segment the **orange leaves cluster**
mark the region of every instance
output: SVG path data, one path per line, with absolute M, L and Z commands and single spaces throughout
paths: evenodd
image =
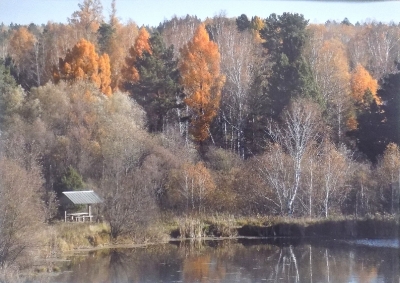
M 100 86 L 101 91 L 107 95 L 110 95 L 112 91 L 111 88 L 111 75 L 110 60 L 109 56 L 106 53 L 99 57 L 98 64 L 98 74 Z
M 185 90 L 187 96 L 185 102 L 191 109 L 194 113 L 192 120 L 192 135 L 196 141 L 204 141 L 208 136 L 209 126 L 218 111 L 221 94 L 221 90 L 224 84 L 225 80 L 224 76 L 220 74 L 220 56 L 217 44 L 211 41 L 203 23 L 201 24 L 196 31 L 193 38 L 181 50 L 181 59 L 179 63 L 179 68 L 181 75 L 181 83 Z
M 369 107 L 372 98 L 377 104 L 381 104 L 381 101 L 377 95 L 378 84 L 377 80 L 372 77 L 369 73 L 362 65 L 358 64 L 351 74 L 351 82 L 350 80 L 351 94 L 353 99 L 361 108 L 365 107 Z M 352 114 L 348 119 L 346 125 L 350 130 L 354 130 L 358 128 L 358 122 L 356 117 Z M 372 97 L 368 97 L 366 96 L 368 89 L 372 95 Z
M 136 38 L 135 43 L 129 50 L 129 56 L 125 60 L 125 65 L 122 70 L 123 79 L 130 82 L 134 83 L 139 81 L 139 75 L 138 71 L 135 67 L 135 64 L 138 59 L 143 56 L 143 53 L 146 52 L 150 54 L 152 53 L 151 48 L 149 41 L 150 36 L 146 29 L 143 26 L 139 31 L 138 37 Z
M 381 103 L 379 99 L 376 94 L 378 88 L 378 84 L 377 80 L 372 77 L 369 73 L 362 65 L 358 64 L 354 70 L 352 74 L 351 81 L 351 89 L 353 98 L 358 102 L 364 103 L 364 96 L 365 92 L 369 89 L 371 91 L 372 95 L 378 105 Z
M 57 82 L 61 79 L 66 80 L 88 80 L 94 83 L 102 92 L 108 96 L 112 94 L 110 85 L 111 81 L 110 60 L 107 54 L 100 56 L 95 52 L 95 47 L 91 42 L 81 39 L 73 48 L 72 50 L 68 52 L 64 60 L 60 58 L 59 66 L 59 70 L 56 70 L 53 75 L 55 82 Z

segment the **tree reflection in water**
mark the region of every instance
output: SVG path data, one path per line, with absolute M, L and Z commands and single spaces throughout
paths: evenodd
M 289 244 L 263 241 L 242 240 L 206 241 L 187 241 L 168 244 L 151 246 L 144 248 L 100 251 L 90 254 L 85 257 L 74 257 L 71 268 L 71 272 L 63 273 L 56 277 L 56 282 L 116 282 L 120 283 L 129 282 L 141 283 L 148 282 L 183 282 L 187 283 L 198 282 L 218 282 L 222 283 L 239 282 L 249 283 L 258 282 L 294 283 L 299 282 L 364 282 L 400 282 L 398 249 L 362 247 L 358 246 L 341 245 L 331 242 L 308 244 L 293 243 Z
M 110 252 L 109 259 L 110 257 L 109 264 L 109 271 L 110 273 L 109 278 L 110 282 L 116 283 L 123 282 L 129 282 L 130 277 L 136 275 L 131 273 L 130 269 L 132 265 L 129 262 L 130 257 L 125 253 L 123 252 L 118 252 L 117 250 L 113 250 Z

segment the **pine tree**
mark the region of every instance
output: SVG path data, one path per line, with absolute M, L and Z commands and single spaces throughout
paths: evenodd
M 171 115 L 171 109 L 177 107 L 177 98 L 180 92 L 180 87 L 178 83 L 179 79 L 179 72 L 177 68 L 177 62 L 174 58 L 173 46 L 166 47 L 160 34 L 156 31 L 149 39 L 150 52 L 146 51 L 142 53 L 142 56 L 136 59 L 131 68 L 137 69 L 138 81 L 125 81 L 125 89 L 129 91 L 131 95 L 146 111 L 149 131 L 162 131 L 166 123 L 167 116 Z
M 308 21 L 304 19 L 303 15 L 287 13 L 283 13 L 281 16 L 271 15 L 265 20 L 265 26 L 260 32 L 261 38 L 266 41 L 263 44 L 274 63 L 271 74 L 268 80 L 268 86 L 267 91 L 269 98 L 269 102 L 266 110 L 272 117 L 277 117 L 292 98 L 299 97 L 309 97 L 317 99 L 317 93 L 315 84 L 313 80 L 311 70 L 303 56 L 303 51 L 307 37 L 306 28 Z

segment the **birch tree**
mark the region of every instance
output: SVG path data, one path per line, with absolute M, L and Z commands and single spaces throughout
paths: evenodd
M 350 173 L 350 169 L 347 153 L 344 149 L 337 149 L 334 144 L 328 141 L 325 141 L 322 147 L 322 151 L 320 155 L 319 173 L 321 182 L 320 186 L 322 199 L 323 215 L 327 218 L 334 207 L 333 203 L 336 202 L 336 208 L 339 208 L 346 195 L 344 189 L 347 179 Z
M 390 143 L 387 147 L 380 161 L 377 169 L 379 174 L 381 178 L 381 184 L 390 191 L 384 199 L 388 202 L 389 206 L 389 210 L 391 214 L 397 213 L 399 208 L 400 188 L 400 151 L 398 145 L 394 143 Z
M 319 128 L 320 114 L 318 110 L 318 106 L 311 102 L 306 100 L 297 100 L 292 102 L 289 108 L 283 112 L 282 118 L 282 123 L 270 122 L 266 131 L 272 142 L 274 144 L 266 154 L 272 155 L 266 159 L 269 162 L 261 162 L 260 173 L 262 177 L 274 190 L 278 200 L 277 204 L 280 208 L 281 214 L 286 215 L 291 215 L 294 211 L 294 204 L 300 187 L 303 174 L 304 159 L 308 150 L 317 140 L 319 136 Z M 286 164 L 282 163 L 286 160 Z M 272 160 L 267 159 L 272 158 Z
M 262 59 L 260 46 L 254 43 L 254 35 L 249 31 L 239 32 L 235 24 L 228 20 L 221 20 L 221 18 L 214 18 L 213 23 L 210 29 L 214 41 L 218 44 L 221 56 L 221 71 L 226 77 L 226 82 L 222 91 L 221 102 L 221 107 L 219 113 L 221 122 L 220 126 L 223 137 L 224 147 L 236 153 L 243 158 L 245 154 L 245 138 L 244 133 L 246 129 L 246 122 L 248 118 L 250 110 L 250 89 L 253 82 L 256 70 L 260 67 L 259 63 Z

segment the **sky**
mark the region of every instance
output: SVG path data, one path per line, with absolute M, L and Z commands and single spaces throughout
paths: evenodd
M 179 17 L 188 15 L 195 15 L 203 20 L 208 17 L 212 17 L 221 13 L 228 17 L 237 17 L 244 13 L 250 18 L 256 15 L 262 18 L 268 17 L 271 13 L 282 14 L 283 12 L 300 13 L 312 23 L 324 23 L 328 20 L 342 21 L 346 17 L 353 23 L 375 21 L 388 23 L 392 21 L 396 23 L 400 23 L 400 0 L 362 2 L 364 1 L 295 1 L 245 0 L 116 0 L 117 16 L 125 23 L 130 19 L 140 25 L 158 26 L 159 23 L 170 19 L 175 15 Z M 49 21 L 66 23 L 71 14 L 78 9 L 78 4 L 82 0 L 0 0 L 0 21 L 7 25 L 11 23 L 24 24 L 44 24 Z M 111 0 L 101 0 L 107 20 L 111 7 Z

